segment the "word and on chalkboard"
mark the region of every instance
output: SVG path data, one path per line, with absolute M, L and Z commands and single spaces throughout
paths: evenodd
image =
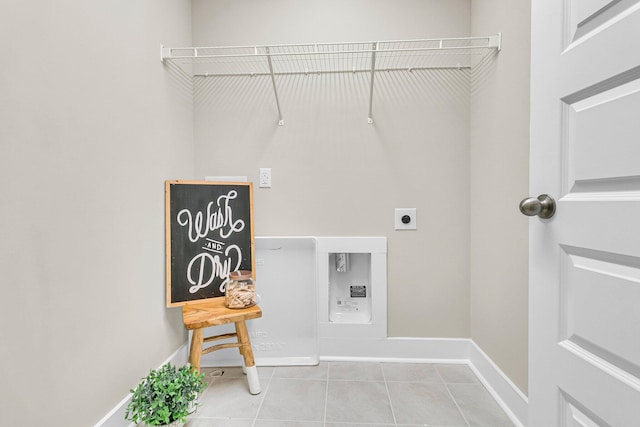
M 166 230 L 167 306 L 178 306 L 207 299 L 223 296 L 230 272 L 241 270 L 254 271 L 253 242 L 254 244 L 252 183 L 222 183 L 202 181 L 167 181 L 165 185 L 166 199 Z

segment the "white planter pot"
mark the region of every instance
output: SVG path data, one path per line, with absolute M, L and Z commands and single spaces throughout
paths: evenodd
M 172 423 L 160 426 L 148 426 L 145 422 L 144 426 L 147 427 L 183 427 L 185 424 L 185 422 L 177 420 L 173 422 Z
M 199 393 L 198 393 L 193 401 L 190 402 L 187 409 L 188 414 L 191 414 L 196 411 L 198 404 L 199 397 Z

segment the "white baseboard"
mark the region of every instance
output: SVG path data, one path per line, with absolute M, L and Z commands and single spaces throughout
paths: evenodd
M 422 362 L 437 363 L 441 362 L 452 363 L 459 362 L 465 364 L 468 358 L 469 339 L 429 338 L 392 337 L 388 338 L 377 338 L 362 339 L 346 338 L 320 338 L 320 360 L 385 361 L 390 362 L 394 361 L 411 363 L 412 362 Z
M 517 427 L 527 427 L 528 423 L 528 398 L 502 371 L 480 348 L 474 341 L 469 340 L 469 365 L 490 393 Z
M 321 338 L 320 347 L 320 361 L 365 361 L 423 363 L 453 363 L 468 364 L 494 398 L 517 427 L 527 427 L 528 407 L 528 399 L 518 388 L 471 339 L 423 338 L 393 338 L 355 340 L 344 338 Z M 133 427 L 123 416 L 131 396 L 127 395 L 114 409 L 95 425 L 95 427 Z M 186 343 L 165 361 L 178 365 L 188 363 L 188 347 Z
M 131 394 L 130 393 L 120 402 L 106 415 L 97 423 L 96 423 L 94 427 L 135 427 L 135 425 L 125 419 L 125 412 L 131 398 Z M 187 344 L 184 344 L 163 362 L 160 366 L 170 362 L 174 365 L 181 366 L 188 362 L 188 348 Z

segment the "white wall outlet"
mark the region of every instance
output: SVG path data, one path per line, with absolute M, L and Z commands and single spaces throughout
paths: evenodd
M 416 208 L 395 208 L 395 230 L 415 230 L 417 227 L 417 221 Z
M 270 188 L 271 186 L 271 168 L 260 168 L 259 179 L 259 187 L 266 188 Z

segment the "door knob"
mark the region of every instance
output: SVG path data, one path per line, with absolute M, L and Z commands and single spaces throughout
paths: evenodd
M 554 215 L 556 206 L 555 200 L 550 195 L 543 194 L 534 199 L 533 197 L 524 199 L 520 202 L 519 208 L 521 213 L 527 216 L 538 216 L 541 218 L 546 219 L 550 218 Z

